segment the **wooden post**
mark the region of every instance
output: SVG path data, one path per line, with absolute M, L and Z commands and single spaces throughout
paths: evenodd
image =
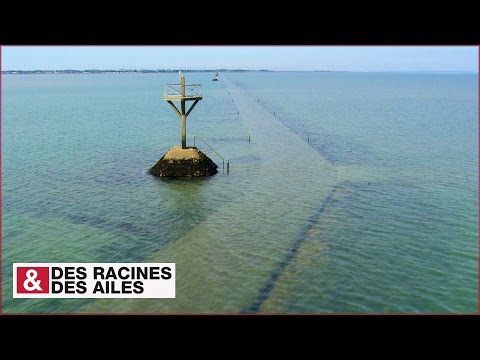
M 172 108 L 178 116 L 181 123 L 181 138 L 182 140 L 181 145 L 182 149 L 187 149 L 186 138 L 186 124 L 187 118 L 193 109 L 196 105 L 202 98 L 201 94 L 195 94 L 194 92 L 190 92 L 187 96 L 186 91 L 185 76 L 180 74 L 180 88 L 178 92 L 176 89 L 177 84 L 173 84 L 174 94 L 167 94 L 167 90 L 165 90 L 165 94 L 163 98 Z M 188 110 L 188 112 L 186 108 L 186 101 L 193 101 Z M 178 107 L 172 101 L 180 101 L 180 107 L 176 108 Z M 199 87 L 199 84 L 193 85 Z
M 185 98 L 184 100 L 185 94 L 185 79 L 184 75 L 180 75 L 181 87 L 181 97 L 182 95 L 181 104 L 181 116 L 180 118 L 181 122 L 182 142 L 182 149 L 186 149 L 186 121 L 185 102 Z

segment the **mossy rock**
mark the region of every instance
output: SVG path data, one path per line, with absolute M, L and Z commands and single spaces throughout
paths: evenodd
M 218 166 L 207 156 L 196 147 L 190 147 L 183 149 L 178 146 L 171 148 L 149 171 L 151 175 L 162 177 L 191 177 L 210 176 L 216 174 Z

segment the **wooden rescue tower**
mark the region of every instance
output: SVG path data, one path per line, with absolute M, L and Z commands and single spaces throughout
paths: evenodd
M 171 107 L 172 107 L 179 118 L 181 123 L 181 143 L 182 149 L 186 149 L 186 121 L 188 116 L 199 101 L 202 100 L 201 88 L 201 84 L 195 84 L 185 85 L 185 76 L 180 73 L 180 84 L 166 84 L 163 100 L 167 101 Z M 193 103 L 186 112 L 186 102 L 193 101 Z M 173 101 L 180 101 L 180 108 L 179 110 Z

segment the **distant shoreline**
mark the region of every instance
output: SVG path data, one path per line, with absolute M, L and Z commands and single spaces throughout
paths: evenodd
M 202 72 L 270 72 L 271 70 L 262 69 L 258 70 L 232 69 L 234 70 L 221 69 L 215 70 L 210 69 L 206 70 L 165 69 L 149 70 L 145 69 L 137 70 L 139 69 L 101 70 L 97 69 L 81 70 L 68 69 L 66 70 L 8 70 L 2 71 L 2 74 L 92 74 L 115 73 L 177 73 L 181 71 L 185 73 Z
M 478 74 L 478 72 L 472 71 L 438 71 L 434 70 L 430 71 L 358 71 L 336 70 L 277 70 L 259 69 L 255 70 L 243 69 L 209 69 L 205 70 L 181 69 L 160 69 L 154 70 L 140 69 L 100 70 L 96 69 L 80 70 L 68 69 L 66 70 L 7 70 L 1 71 L 1 74 L 9 75 L 40 74 L 128 74 L 141 74 L 164 73 L 176 73 L 180 72 L 187 73 L 210 73 L 221 72 L 225 73 L 240 72 L 301 72 L 324 73 L 389 73 L 393 74 L 397 73 L 410 74 Z

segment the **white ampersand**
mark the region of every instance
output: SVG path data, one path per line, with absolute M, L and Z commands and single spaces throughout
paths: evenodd
M 39 290 L 39 291 L 43 291 L 43 290 L 40 286 L 41 279 L 37 281 L 35 280 L 38 276 L 37 270 L 31 269 L 26 272 L 27 277 L 23 284 L 24 288 L 28 291 Z M 33 285 L 28 285 L 31 284 Z

